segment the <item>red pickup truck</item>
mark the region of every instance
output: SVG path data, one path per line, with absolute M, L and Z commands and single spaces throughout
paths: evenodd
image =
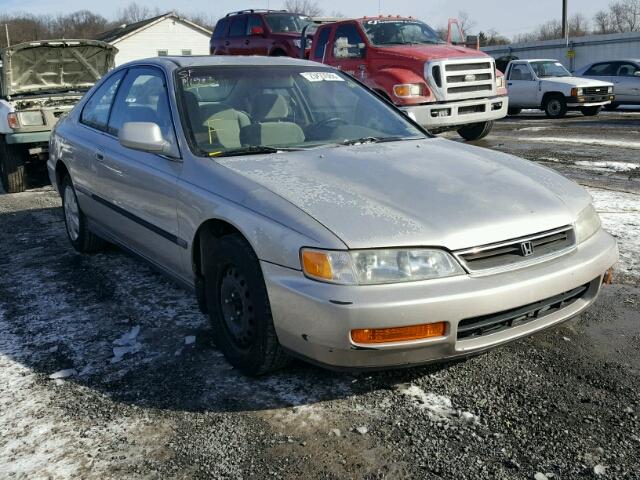
M 503 76 L 496 68 L 494 59 L 482 52 L 442 41 L 436 32 L 426 24 L 413 18 L 397 17 L 365 17 L 328 23 L 319 26 L 313 37 L 309 54 L 311 60 L 334 66 L 352 75 L 405 111 L 408 116 L 435 133 L 447 130 L 456 130 L 466 140 L 478 140 L 490 132 L 494 120 L 505 117 L 508 110 L 508 99 Z M 458 31 L 455 35 L 462 41 L 462 36 Z M 450 24 L 449 40 L 452 37 Z

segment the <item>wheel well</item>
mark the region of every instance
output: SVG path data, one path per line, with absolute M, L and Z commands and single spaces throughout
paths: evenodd
M 275 48 L 270 54 L 269 56 L 287 56 L 286 52 L 281 48 Z
M 210 219 L 203 223 L 198 229 L 194 238 L 192 249 L 192 266 L 194 273 L 198 276 L 202 276 L 204 272 L 204 257 L 203 252 L 210 251 L 214 248 L 215 241 L 227 235 L 234 234 L 238 234 L 244 237 L 240 231 L 233 225 L 223 220 L 217 219 Z
M 66 166 L 62 161 L 58 161 L 56 164 L 55 170 L 56 176 L 56 183 L 58 191 L 60 191 L 62 181 L 64 177 L 69 175 L 69 172 Z
M 543 105 L 550 97 L 556 97 L 558 96 L 563 98 L 564 100 L 565 96 L 560 92 L 546 92 L 543 97 L 542 101 Z

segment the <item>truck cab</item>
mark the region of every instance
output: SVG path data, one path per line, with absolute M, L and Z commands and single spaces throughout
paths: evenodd
M 502 75 L 496 68 L 494 59 L 482 52 L 443 41 L 433 29 L 419 20 L 409 17 L 366 17 L 358 19 L 346 20 L 320 25 L 314 35 L 309 54 L 311 60 L 330 65 L 350 74 L 400 108 L 411 118 L 434 133 L 455 129 L 466 140 L 478 140 L 489 133 L 495 120 L 507 115 L 508 101 Z
M 523 108 L 544 110 L 547 116 L 551 118 L 561 118 L 570 110 L 579 110 L 586 116 L 596 116 L 602 107 L 608 105 L 615 99 L 613 83 L 573 76 L 557 59 L 519 59 L 510 61 L 506 70 L 507 83 L 510 102 L 509 115 L 518 115 Z

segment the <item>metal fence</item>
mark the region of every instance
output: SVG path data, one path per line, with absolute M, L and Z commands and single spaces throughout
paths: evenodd
M 560 60 L 571 72 L 589 63 L 604 60 L 627 59 L 640 59 L 640 32 L 631 32 L 615 34 L 598 35 L 570 38 L 568 43 L 563 39 L 526 43 L 520 43 L 501 46 L 483 47 L 483 51 L 496 58 L 512 55 L 522 59 L 543 58 L 550 58 Z

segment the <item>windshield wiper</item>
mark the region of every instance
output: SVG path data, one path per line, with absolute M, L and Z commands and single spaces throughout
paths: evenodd
M 211 157 L 225 157 L 260 154 L 272 154 L 281 152 L 296 151 L 301 150 L 300 148 L 284 147 L 275 147 L 264 145 L 257 145 L 253 146 L 243 147 L 233 149 L 210 152 L 206 153 Z
M 414 139 L 411 137 L 402 137 L 398 136 L 380 137 L 369 136 L 356 139 L 351 139 L 345 140 L 339 144 L 347 146 L 360 144 L 373 143 L 382 143 L 398 141 Z

